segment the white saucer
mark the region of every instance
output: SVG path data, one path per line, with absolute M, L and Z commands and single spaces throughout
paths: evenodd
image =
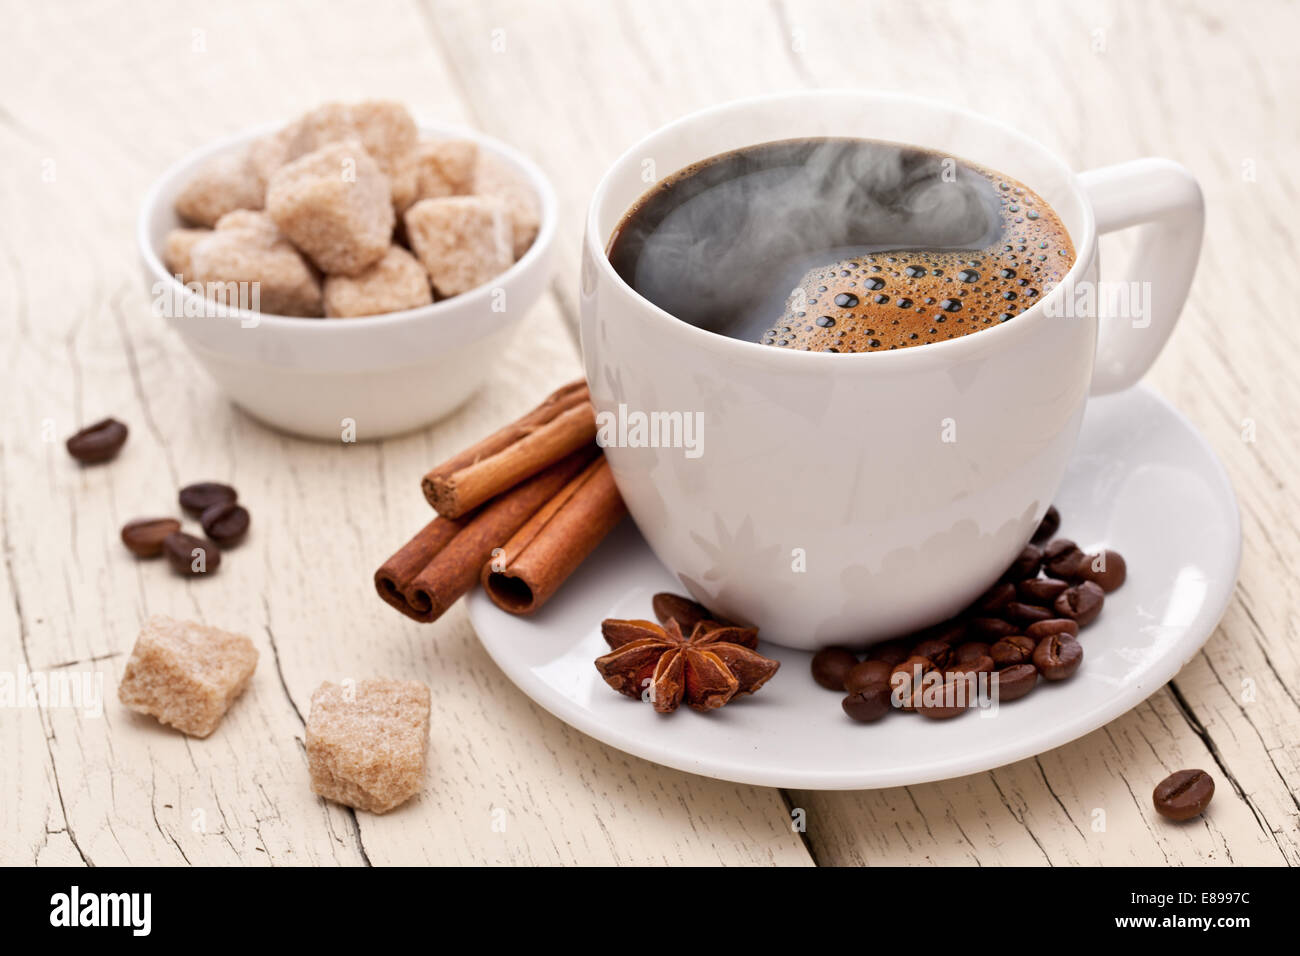
M 856 724 L 843 715 L 838 694 L 820 688 L 810 679 L 809 654 L 760 643 L 759 651 L 782 661 L 781 671 L 757 693 L 706 715 L 685 708 L 667 716 L 611 690 L 599 676 L 592 662 L 608 650 L 598 630 L 602 618 L 652 618 L 651 597 L 657 591 L 685 592 L 648 549 L 630 520 L 622 524 L 538 615 L 530 619 L 509 616 L 476 590 L 469 599 L 470 618 L 489 655 L 526 694 L 568 724 L 618 749 L 676 769 L 747 784 L 806 789 L 864 789 L 921 783 L 987 770 L 1060 746 L 1109 722 L 1141 702 L 1176 674 L 1212 633 L 1233 594 L 1240 556 L 1240 523 L 1234 492 L 1215 453 L 1180 413 L 1149 391 L 1139 388 L 1090 402 L 1074 458 L 1055 501 L 1062 515 L 1061 533 L 1088 549 L 1104 544 L 1124 554 L 1128 567 L 1127 583 L 1108 597 L 1102 614 L 1082 635 L 1085 662 L 1072 681 L 1038 687 L 1026 698 L 1003 705 L 995 714 L 973 711 L 946 722 L 893 713 L 873 725 Z

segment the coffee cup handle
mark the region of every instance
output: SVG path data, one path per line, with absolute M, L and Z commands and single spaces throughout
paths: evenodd
M 1194 275 L 1202 241 L 1204 209 L 1200 186 L 1185 167 L 1167 159 L 1145 158 L 1083 172 L 1077 182 L 1093 208 L 1098 235 L 1138 226 L 1137 245 L 1124 272 L 1102 283 L 1095 298 L 1099 316 L 1099 333 L 1091 394 L 1110 394 L 1135 384 L 1154 362 L 1177 322 Z M 1130 303 L 1124 314 L 1109 314 L 1118 302 Z M 1134 310 L 1134 302 L 1145 305 Z

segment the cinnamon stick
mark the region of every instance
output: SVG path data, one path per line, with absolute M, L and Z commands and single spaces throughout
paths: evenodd
M 429 471 L 422 480 L 422 489 L 426 498 L 440 515 L 451 518 L 460 516 L 565 456 L 595 441 L 596 423 L 586 382 L 578 380 L 552 393 L 536 409 Z
M 555 592 L 627 512 L 615 484 L 608 462 L 603 455 L 590 464 L 526 522 L 505 545 L 504 552 L 485 564 L 481 574 L 482 585 L 495 604 L 511 613 L 525 615 L 533 613 L 546 603 Z
M 594 444 L 569 455 L 500 496 L 475 513 L 456 520 L 440 516 L 428 524 L 376 571 L 374 579 L 378 595 L 398 610 L 417 621 L 426 623 L 436 620 L 477 582 L 481 567 L 491 558 L 493 550 L 504 545 L 528 519 L 566 486 L 600 451 Z
M 467 519 L 451 519 L 440 516 L 434 518 L 375 572 L 374 579 L 377 592 L 384 601 L 403 613 L 421 622 L 433 621 L 431 603 L 418 594 L 408 598 L 406 592 L 409 585 L 428 564 L 434 555 L 442 551 L 468 523 Z

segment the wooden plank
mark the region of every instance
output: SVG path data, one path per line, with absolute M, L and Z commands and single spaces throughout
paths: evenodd
M 411 4 L 369 4 L 364 17 L 322 16 L 313 4 L 140 5 L 105 2 L 74 11 L 32 7 L 13 12 L 0 109 L 0 153 L 15 172 L 0 182 L 0 202 L 16 228 L 0 237 L 4 367 L 3 502 L 6 568 L 1 665 L 102 675 L 106 702 L 102 718 L 70 709 L 20 710 L 0 723 L 0 743 L 13 759 L 0 804 L 1 862 L 351 864 L 425 862 L 625 862 L 806 864 L 810 861 L 777 793 L 689 777 L 611 752 L 540 712 L 506 681 L 476 643 L 460 608 L 434 627 L 420 628 L 387 610 L 371 593 L 371 571 L 429 516 L 417 484 L 427 466 L 524 409 L 579 369 L 573 341 L 552 301 L 540 304 L 475 401 L 437 428 L 378 445 L 305 443 L 267 431 L 231 407 L 148 310 L 131 243 L 137 201 L 161 169 L 193 146 L 246 125 L 288 116 L 325 99 L 392 95 L 427 117 L 466 121 L 455 85 Z M 385 818 L 353 813 L 310 795 L 302 748 L 303 715 L 320 680 L 377 674 L 424 678 L 434 687 L 432 768 L 424 795 Z M 122 666 L 143 617 L 158 611 L 198 619 L 251 635 L 262 656 L 253 684 L 211 739 L 194 742 L 122 709 L 114 697 Z M 155 562 L 135 562 L 116 541 L 119 526 L 134 515 L 174 511 L 177 486 L 204 477 L 234 482 L 255 517 L 251 536 L 210 580 L 186 583 Z M 131 423 L 132 440 L 112 465 L 81 470 L 59 445 L 74 428 L 109 412 Z
M 0 235 L 6 416 L 1 437 L 5 561 L 0 666 L 103 675 L 109 701 L 102 720 L 65 708 L 8 711 L 0 724 L 0 752 L 17 755 L 0 798 L 0 862 L 538 862 L 807 863 L 781 794 L 667 772 L 588 740 L 528 703 L 484 656 L 459 609 L 430 629 L 388 615 L 368 594 L 368 573 L 427 514 L 414 483 L 427 465 L 522 410 L 578 367 L 572 344 L 578 245 L 587 198 L 606 165 L 638 137 L 685 112 L 737 96 L 800 86 L 864 86 L 920 92 L 968 105 L 1020 126 L 1083 168 L 1149 153 L 1189 164 L 1205 187 L 1211 227 L 1189 310 L 1151 380 L 1200 427 L 1224 459 L 1242 500 L 1245 552 L 1239 595 L 1203 653 L 1147 704 L 1079 742 L 991 774 L 877 794 L 788 794 L 789 805 L 809 810 L 808 840 L 820 863 L 1224 863 L 1300 861 L 1300 676 L 1295 424 L 1295 365 L 1300 335 L 1278 312 L 1299 199 L 1287 174 L 1300 132 L 1280 121 L 1294 95 L 1291 43 L 1300 13 L 1282 2 L 1251 3 L 1249 14 L 1225 18 L 1210 3 L 1058 4 L 1048 16 L 1031 3 L 875 5 L 833 3 L 368 4 L 365 17 L 320 14 L 314 5 L 103 4 L 20 9 L 6 20 L 9 56 L 0 59 L 0 204 L 16 227 Z M 289 115 L 330 97 L 399 96 L 427 117 L 471 121 L 538 157 L 555 181 L 562 205 L 556 299 L 540 306 L 476 404 L 434 430 L 381 445 L 329 448 L 272 435 L 228 407 L 171 337 L 149 319 L 129 239 L 138 198 L 166 163 L 214 136 Z M 436 690 L 430 785 L 414 805 L 381 819 L 329 807 L 307 794 L 299 718 L 319 680 L 381 672 L 425 677 Z M 253 688 L 213 739 L 188 742 L 122 710 L 111 698 L 139 621 L 153 610 L 195 617 L 250 633 L 264 656 Z M 191 586 L 122 553 L 115 531 L 129 516 L 170 507 L 178 483 L 201 477 L 231 478 L 254 506 L 255 534 L 215 579 Z M 1212 771 L 1220 783 L 1213 813 L 1196 826 L 1171 828 L 1150 814 L 1149 789 L 1167 771 L 1192 764 Z M 121 461 L 81 472 L 52 441 L 110 410 L 130 420 L 134 435 Z M 971 40 L 992 25 L 1013 34 L 994 47 Z M 1124 248 L 1124 239 L 1103 243 L 1104 262 Z M 1106 811 L 1106 831 L 1092 830 L 1095 809 Z
M 808 809 L 808 835 L 816 860 L 837 865 L 1235 865 L 1284 863 L 1286 855 L 1213 763 L 1169 692 L 1163 691 L 1119 719 L 1069 745 L 995 771 L 922 786 L 850 793 L 795 792 L 791 802 Z M 1151 790 L 1166 774 L 1187 766 L 1205 767 L 1219 781 L 1211 812 L 1191 825 L 1169 823 L 1154 812 Z
M 444 53 L 455 70 L 471 112 L 482 127 L 528 151 L 554 180 L 560 204 L 556 290 L 571 321 L 576 323 L 579 250 L 589 198 L 609 164 L 640 138 L 684 113 L 730 99 L 791 85 L 792 74 L 780 18 L 751 3 L 650 4 L 571 0 L 550 5 L 501 0 L 459 4 L 453 0 L 421 0 Z
M 1298 145 L 1295 125 L 1277 122 L 1295 88 L 1288 62 L 1298 11 L 1280 2 L 1251 3 L 1251 15 L 1224 18 L 1211 3 L 1058 4 L 1048 13 L 1030 2 L 876 4 L 784 0 L 764 8 L 724 2 L 519 5 L 501 0 L 464 5 L 432 0 L 433 21 L 462 41 L 445 47 L 476 116 L 534 152 L 558 179 L 569 258 L 556 284 L 569 313 L 576 301 L 577 253 L 587 198 L 609 162 L 645 133 L 685 112 L 741 95 L 808 86 L 863 87 L 914 92 L 962 104 L 1021 127 L 1082 169 L 1144 155 L 1168 155 L 1190 166 L 1205 187 L 1210 226 L 1200 272 L 1182 326 L 1150 378 L 1204 431 L 1225 461 L 1241 498 L 1246 545 L 1238 597 L 1208 645 L 1171 686 L 1116 725 L 1043 758 L 1119 768 L 1101 776 L 1128 845 L 1111 837 L 1078 839 L 1059 806 L 1099 806 L 1094 788 L 1072 793 L 1067 781 L 1089 781 L 1064 765 L 1054 774 L 1012 768 L 965 781 L 910 789 L 930 811 L 905 826 L 931 833 L 927 851 L 934 862 L 1227 861 L 1228 850 L 1259 860 L 1300 862 L 1300 733 L 1297 587 L 1300 553 L 1295 494 L 1287 489 L 1300 453 L 1288 438 L 1297 425 L 1295 380 L 1277 371 L 1296 363 L 1300 332 L 1280 319 L 1275 305 L 1286 270 L 1267 268 L 1294 250 L 1297 190 L 1284 173 Z M 899 794 L 791 794 L 791 804 L 814 807 L 823 828 L 809 837 L 820 863 L 909 859 L 916 841 L 890 829 Z M 1214 825 L 1231 835 L 1189 841 L 1150 825 L 1148 807 L 1127 806 L 1129 783 L 1139 794 L 1175 766 L 1157 751 L 1127 742 L 1138 733 L 1191 764 L 1219 771 Z M 1103 263 L 1117 262 L 1129 243 L 1118 236 L 1103 241 Z M 506 65 L 483 50 L 493 30 L 504 31 Z M 1016 803 L 1032 812 L 1008 811 L 997 784 L 1012 776 Z M 1035 815 L 1056 821 L 1040 831 L 1026 822 Z M 885 827 L 869 836 L 869 818 Z M 1242 440 L 1252 422 L 1258 439 Z

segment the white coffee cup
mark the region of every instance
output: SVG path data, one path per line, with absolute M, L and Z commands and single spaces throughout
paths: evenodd
M 1028 540 L 1054 498 L 1072 452 L 1088 397 L 1134 385 L 1157 356 L 1180 314 L 1198 259 L 1203 223 L 1201 191 L 1186 169 L 1168 160 L 1142 159 L 1075 175 L 1063 161 L 1013 128 L 959 108 L 902 95 L 851 91 L 819 91 L 766 96 L 727 104 L 684 117 L 645 138 L 616 161 L 597 188 L 588 212 L 581 278 L 581 323 L 585 368 L 613 475 L 635 521 L 653 550 L 689 593 L 719 614 L 760 625 L 762 638 L 790 647 L 858 646 L 919 630 L 957 613 L 995 582 Z M 776 140 L 822 136 L 859 137 L 915 145 L 983 165 L 1024 183 L 1056 209 L 1070 234 L 1078 257 L 1062 284 L 1009 322 L 962 337 L 902 350 L 847 354 L 793 351 L 725 337 L 679 321 L 634 292 L 611 267 L 604 250 L 623 215 L 659 179 L 695 162 L 738 148 Z M 1098 285 L 1097 234 L 1139 226 L 1133 261 L 1116 279 L 1138 286 Z M 1088 292 L 1135 291 L 1127 314 L 1097 314 Z M 701 425 L 699 434 L 673 432 L 679 422 Z

